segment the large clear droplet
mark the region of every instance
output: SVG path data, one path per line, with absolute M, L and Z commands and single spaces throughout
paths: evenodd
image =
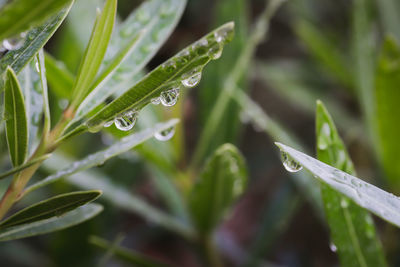
M 181 80 L 182 78 L 181 82 L 185 87 L 190 88 L 195 86 L 200 82 L 202 74 L 201 71 L 201 69 L 195 69 L 183 75 L 182 74 Z
M 292 172 L 296 172 L 300 171 L 303 167 L 296 161 L 289 156 L 286 152 L 282 151 L 281 152 L 281 158 L 283 165 L 287 171 Z
M 18 36 L 3 40 L 3 47 L 8 50 L 16 50 L 20 48 L 21 48 L 25 41 L 26 33 L 22 33 Z
M 155 133 L 154 136 L 157 140 L 162 141 L 166 141 L 172 138 L 175 132 L 175 127 L 173 126 L 171 127 L 166 129 L 162 131 Z
M 115 126 L 120 130 L 124 131 L 128 131 L 132 129 L 136 122 L 137 116 L 138 116 L 138 112 L 136 111 L 129 111 L 120 116 L 117 116 L 114 120 Z
M 179 88 L 175 88 L 170 90 L 162 92 L 160 96 L 160 98 L 162 105 L 167 106 L 172 106 L 176 104 L 179 96 Z
M 221 57 L 223 49 L 223 46 L 220 44 L 218 44 L 214 46 L 209 49 L 208 54 L 213 60 L 219 59 Z
M 198 54 L 198 55 L 202 55 L 206 53 L 207 51 L 208 41 L 205 39 L 201 39 L 192 45 L 192 50 Z

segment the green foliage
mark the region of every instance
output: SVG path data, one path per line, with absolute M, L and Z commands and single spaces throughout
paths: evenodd
M 341 266 L 386 266 L 380 242 L 376 235 L 375 228 L 371 217 L 367 211 L 356 205 L 353 201 L 339 193 L 325 184 L 321 182 L 321 193 L 327 219 L 331 232 L 332 241 L 336 247 L 340 258 Z M 353 164 L 338 133 L 331 117 L 322 102 L 317 102 L 316 121 L 317 151 L 318 159 L 323 162 L 350 174 L 355 175 Z
M 400 82 L 400 48 L 393 39 L 386 39 L 382 51 L 378 64 L 376 75 L 375 96 L 375 115 L 374 119 L 376 130 L 376 134 L 378 142 L 378 150 L 384 171 L 387 179 L 396 189 L 397 192 L 400 187 L 400 159 L 398 151 L 400 150 L 399 135 L 400 137 L 400 127 L 398 124 L 398 120 L 400 112 L 400 108 L 399 104 L 400 94 L 399 86 Z
M 239 151 L 232 144 L 225 144 L 215 151 L 214 155 L 210 158 L 197 182 L 194 186 L 189 198 L 189 205 L 194 222 L 201 233 L 208 233 L 213 230 L 232 204 L 243 192 L 247 183 L 247 172 L 243 158 Z
M 67 5 L 72 3 L 72 0 L 17 0 L 9 3 L 4 6 L 0 10 L 0 40 L 2 40 L 10 37 L 14 37 L 18 34 L 32 27 L 38 25 L 50 16 L 56 13 L 61 9 Z

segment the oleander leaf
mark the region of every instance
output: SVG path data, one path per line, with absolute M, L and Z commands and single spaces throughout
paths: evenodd
M 72 0 L 13 0 L 0 9 L 0 40 L 2 40 L 10 37 L 14 37 L 18 34 L 40 24 L 52 15 L 58 12 L 67 5 L 72 3 Z
M 96 190 L 92 190 L 90 191 L 80 191 L 63 194 L 41 201 L 26 208 L 12 215 L 6 219 L 0 222 L 0 228 L 15 226 L 24 224 L 31 223 L 43 220 L 53 217 L 59 217 L 68 212 L 86 204 L 98 198 L 103 192 Z
M 202 173 L 197 182 L 194 186 L 189 196 L 189 208 L 191 212 L 192 218 L 199 232 L 204 233 L 208 233 L 213 230 L 226 213 L 228 209 L 243 192 L 247 183 L 247 172 L 243 157 L 234 145 L 229 144 L 225 144 L 218 148 L 206 164 Z
M 293 160 L 305 168 L 317 179 L 325 183 L 333 189 L 339 192 L 353 201 L 358 205 L 364 208 L 390 223 L 400 227 L 400 198 L 358 178 L 326 164 L 311 157 L 288 146 L 277 142 L 276 144 L 280 149 L 282 153 L 286 153 L 286 157 L 292 162 Z
M 10 155 L 13 166 L 18 166 L 24 163 L 27 154 L 28 142 L 28 138 L 27 119 L 24 100 L 22 92 L 17 78 L 13 70 L 9 67 L 6 73 L 4 103 L 4 107 L 6 119 L 6 129 L 7 141 Z
M 177 24 L 182 14 L 186 4 L 186 0 L 152 0 L 145 2 L 130 14 L 128 18 L 117 28 L 112 37 L 103 63 L 105 69 L 111 63 L 119 52 L 125 48 L 126 52 L 122 62 L 107 81 L 95 87 L 79 107 L 77 111 L 75 120 L 78 120 L 103 103 L 107 98 L 114 94 L 120 95 L 130 88 L 138 81 L 139 73 L 155 54 L 170 35 Z M 140 35 L 133 49 L 128 50 L 132 37 Z
M 368 211 L 358 206 L 351 200 L 323 183 L 321 183 L 321 193 L 324 205 L 326 216 L 331 232 L 331 239 L 335 246 L 342 266 L 386 266 L 385 260 L 380 242 L 376 234 L 374 223 Z M 322 103 L 323 102 L 317 101 L 316 122 L 317 152 L 318 159 L 339 169 L 350 174 L 354 175 L 355 171 L 352 162 L 340 137 L 330 115 Z
M 90 219 L 99 214 L 103 209 L 102 205 L 91 203 L 71 211 L 60 217 L 54 217 L 44 220 L 27 224 L 21 225 L 0 230 L 0 241 L 6 241 L 24 238 L 48 233 L 57 231 L 62 230 L 66 228 L 74 226 Z
M 21 48 L 7 52 L 0 60 L 0 77 L 5 71 L 8 65 L 18 74 L 33 58 L 37 53 L 47 42 L 58 28 L 67 15 L 69 11 L 72 4 L 63 9 L 57 14 L 53 16 L 47 21 L 44 24 L 32 29 L 27 33 L 25 42 Z
M 72 93 L 71 91 L 73 86 L 74 80 L 74 76 L 67 68 L 63 62 L 57 60 L 49 54 L 45 52 L 45 63 L 47 78 L 51 91 L 56 95 L 58 99 L 69 99 Z
M 8 171 L 4 172 L 0 174 L 0 179 L 2 179 L 6 178 L 11 175 L 21 171 L 39 162 L 41 162 L 47 159 L 52 155 L 50 154 L 46 154 L 44 155 L 31 160 Z
M 99 70 L 110 40 L 115 21 L 117 5 L 117 0 L 107 0 L 101 13 L 98 14 L 90 39 L 83 58 L 79 68 L 77 76 L 72 90 L 73 94 L 71 106 L 74 110 L 90 92 L 91 86 L 94 81 Z

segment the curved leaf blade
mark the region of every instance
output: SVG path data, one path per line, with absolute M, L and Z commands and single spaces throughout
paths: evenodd
M 24 99 L 18 80 L 13 70 L 9 67 L 7 68 L 5 85 L 4 104 L 6 118 L 6 131 L 7 139 L 11 160 L 14 166 L 18 166 L 24 163 L 27 154 L 28 142 L 28 137 L 27 120 Z
M 107 49 L 108 44 L 111 37 L 116 15 L 117 4 L 117 0 L 107 0 L 102 11 L 98 16 L 83 58 L 72 90 L 73 94 L 71 106 L 74 107 L 80 104 L 82 100 L 86 97 L 89 92 L 91 84 L 92 84 L 98 72 Z
M 52 155 L 50 154 L 45 154 L 45 155 L 38 157 L 19 166 L 10 170 L 0 174 L 0 179 L 3 179 L 11 175 L 21 171 L 39 162 L 41 162 L 47 159 Z
M 105 123 L 109 121 L 119 114 L 130 109 L 139 109 L 148 104 L 153 97 L 158 97 L 162 91 L 170 89 L 173 86 L 181 86 L 181 76 L 195 69 L 201 70 L 207 63 L 213 59 L 213 55 L 207 52 L 211 49 L 221 49 L 223 45 L 227 43 L 232 39 L 234 23 L 227 23 L 202 38 L 198 41 L 183 50 L 175 56 L 168 60 L 148 74 L 140 81 L 125 93 L 106 106 L 93 116 L 86 122 L 86 127 L 92 128 L 93 130 L 98 129 Z M 223 34 L 226 37 L 218 42 L 215 35 Z
M 12 37 L 32 27 L 38 25 L 50 16 L 56 13 L 68 4 L 72 2 L 72 0 L 14 0 L 0 9 L 0 40 Z
M 220 146 L 205 166 L 200 178 L 193 188 L 189 198 L 189 206 L 193 220 L 200 232 L 205 233 L 212 231 L 231 205 L 245 189 L 247 181 L 247 172 L 243 157 L 234 145 L 228 144 Z
M 57 60 L 47 53 L 45 53 L 45 66 L 47 75 L 47 79 L 51 90 L 59 99 L 63 98 L 68 99 L 71 97 L 71 91 L 73 86 L 74 80 L 74 76 L 67 68 L 63 62 Z
M 386 266 L 381 245 L 376 233 L 372 218 L 366 210 L 356 205 L 353 201 L 339 193 L 325 184 L 321 183 L 321 193 L 327 219 L 331 232 L 331 237 L 333 242 L 337 248 L 337 252 L 342 266 Z M 317 151 L 318 159 L 337 168 L 350 174 L 355 174 L 354 167 L 343 142 L 339 135 L 332 119 L 322 102 L 317 101 L 316 121 L 317 143 Z
M 137 43 L 120 65 L 109 80 L 105 83 L 95 88 L 81 104 L 77 112 L 77 119 L 81 118 L 89 112 L 102 104 L 105 99 L 117 92 L 121 94 L 130 88 L 138 79 L 138 74 L 150 60 L 170 35 L 181 17 L 186 5 L 186 0 L 151 0 L 145 2 L 134 11 L 129 16 L 118 28 L 111 40 L 103 63 L 112 60 L 119 51 L 128 45 L 132 37 L 141 33 Z
M 0 241 L 6 241 L 24 238 L 48 233 L 57 231 L 65 229 L 76 225 L 84 222 L 96 216 L 103 210 L 102 206 L 98 204 L 90 203 L 67 213 L 61 217 L 55 217 L 48 219 L 40 221 L 8 228 L 3 229 L 5 230 L 0 230 Z
M 286 153 L 293 159 L 314 175 L 315 178 L 325 183 L 333 189 L 341 193 L 351 199 L 358 205 L 368 210 L 383 219 L 399 227 L 400 227 L 400 198 L 360 179 L 328 165 L 309 156 L 290 147 L 277 142 L 275 144 L 280 148 L 282 152 Z
M 25 43 L 20 49 L 16 50 L 10 51 L 0 59 L 0 77 L 5 71 L 8 65 L 18 74 L 32 59 L 37 53 L 47 42 L 58 28 L 67 15 L 70 9 L 71 5 L 70 5 L 60 11 L 57 15 L 55 15 L 42 25 L 35 28 L 31 30 L 27 33 L 27 37 Z
M 4 220 L 0 224 L 0 228 L 20 225 L 30 223 L 47 219 L 56 216 L 58 217 L 65 213 L 75 209 L 80 206 L 82 206 L 98 198 L 103 192 L 96 190 L 92 190 L 90 191 L 81 191 L 68 193 L 59 195 L 42 201 L 28 207 L 16 213 Z

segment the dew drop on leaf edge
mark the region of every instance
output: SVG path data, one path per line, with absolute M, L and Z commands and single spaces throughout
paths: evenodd
M 121 115 L 117 116 L 114 120 L 115 125 L 117 129 L 124 131 L 127 131 L 131 130 L 134 126 L 135 125 L 138 114 L 138 112 L 134 110 L 132 111 L 128 111 Z
M 168 90 L 161 93 L 160 96 L 160 100 L 163 106 L 174 106 L 177 102 L 179 95 L 179 88 L 175 88 Z
M 296 172 L 300 171 L 303 167 L 289 155 L 286 152 L 282 151 L 281 152 L 281 158 L 283 165 L 287 171 L 292 172 Z
M 174 136 L 175 131 L 175 127 L 173 126 L 171 127 L 166 129 L 162 131 L 158 132 L 155 133 L 154 136 L 157 140 L 162 141 L 166 141 L 170 139 Z
M 183 85 L 188 88 L 191 88 L 195 86 L 200 82 L 201 78 L 202 75 L 201 70 L 195 69 L 191 71 L 182 75 L 181 80 L 182 85 Z

